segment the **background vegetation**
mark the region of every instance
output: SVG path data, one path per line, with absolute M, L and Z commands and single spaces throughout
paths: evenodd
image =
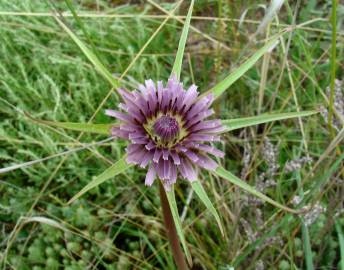
M 343 163 L 342 124 L 338 115 L 344 113 L 343 88 L 343 31 L 344 5 L 339 3 L 337 9 L 337 35 L 332 38 L 331 1 L 285 1 L 279 13 L 264 30 L 256 34 L 270 1 L 199 0 L 195 5 L 192 24 L 198 31 L 190 30 L 181 77 L 186 86 L 194 82 L 205 92 L 262 46 L 264 39 L 287 27 L 293 28 L 273 51 L 265 56 L 237 82 L 233 85 L 215 106 L 218 115 L 224 120 L 274 111 L 321 110 L 319 114 L 304 118 L 288 120 L 244 129 L 226 134 L 220 147 L 227 153 L 222 165 L 280 203 L 295 207 L 302 200 L 307 214 L 295 216 L 262 202 L 219 178 L 203 173 L 201 179 L 222 217 L 227 237 L 222 238 L 214 220 L 182 180 L 177 187 L 177 198 L 187 240 L 197 269 L 344 269 Z M 157 184 L 150 188 L 144 186 L 145 171 L 134 168 L 92 190 L 70 206 L 65 203 L 96 175 L 122 156 L 126 143 L 118 140 L 13 172 L 0 175 L 0 260 L 6 269 L 175 269 L 164 233 Z M 103 114 L 105 108 L 115 108 L 119 100 L 107 83 L 50 14 L 52 9 L 68 12 L 68 1 L 4 0 L 0 5 L 0 168 L 56 154 L 79 145 L 104 139 L 99 135 L 85 135 L 32 123 L 23 112 L 27 112 L 37 118 L 58 121 L 108 123 L 111 119 Z M 82 1 L 72 1 L 72 5 L 80 17 L 79 22 L 66 13 L 65 21 L 130 91 L 147 78 L 166 80 L 169 76 L 183 25 L 173 17 L 158 30 L 174 3 L 157 1 Z M 335 61 L 337 65 L 334 105 L 328 105 L 331 68 Z M 184 0 L 177 14 L 185 15 L 189 2 Z M 334 119 L 328 124 L 328 107 L 336 109 Z M 337 56 L 332 55 L 333 39 L 337 44 Z M 91 16 L 100 12 L 112 16 Z

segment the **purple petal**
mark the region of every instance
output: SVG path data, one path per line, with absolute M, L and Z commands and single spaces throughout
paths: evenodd
M 128 112 L 128 106 L 126 104 L 120 103 L 119 102 L 118 107 L 127 112 Z
M 141 147 L 140 149 L 134 152 L 128 153 L 127 159 L 126 159 L 128 163 L 141 164 L 143 162 L 143 158 L 147 152 L 148 151 L 144 148 L 146 147 Z
M 210 129 L 221 127 L 222 127 L 221 122 L 220 120 L 210 120 L 206 121 L 203 121 L 199 123 L 196 124 L 190 128 L 188 129 L 193 132 L 201 130 Z
M 162 154 L 162 151 L 160 149 L 156 148 L 155 151 L 154 155 L 153 160 L 155 163 L 159 163 L 159 160 Z
M 111 130 L 111 134 L 114 136 L 119 137 L 125 139 L 129 139 L 129 132 L 127 131 L 121 130 L 120 127 L 112 127 Z
M 157 87 L 158 101 L 159 107 L 161 108 L 162 99 L 163 93 L 163 85 L 162 81 L 158 81 Z
M 180 159 L 178 154 L 176 153 L 178 152 L 173 151 L 170 153 L 171 155 L 175 165 L 180 165 Z
M 145 185 L 150 186 L 152 185 L 156 177 L 156 173 L 153 166 L 151 164 L 146 175 L 145 181 Z
M 185 107 L 184 111 L 187 111 L 189 108 L 193 103 L 198 95 L 197 88 L 197 86 L 196 85 L 192 85 L 186 92 L 185 97 L 183 101 L 183 105 L 181 106 Z
M 175 146 L 175 149 L 181 152 L 185 153 L 188 149 L 182 145 L 179 144 Z
M 197 154 L 190 150 L 189 150 L 185 152 L 185 154 L 191 161 L 196 162 L 197 162 L 199 158 L 198 158 Z
M 134 99 L 134 97 L 132 93 L 121 88 L 120 88 L 117 90 L 123 99 L 125 101 L 129 100 L 133 101 Z
M 191 134 L 188 138 L 188 139 L 196 141 L 206 141 L 210 142 L 217 141 L 221 141 L 219 136 L 210 135 L 206 134 L 200 134 L 194 133 L 196 134 Z
M 138 87 L 138 88 L 140 91 L 144 99 L 147 100 L 148 94 L 148 92 L 146 88 L 143 84 L 139 84 Z
M 208 110 L 201 112 L 196 116 L 188 121 L 187 122 L 184 126 L 185 128 L 189 128 L 189 127 L 206 118 L 210 116 L 214 113 L 214 110 L 210 109 L 211 110 Z
M 204 168 L 208 170 L 215 170 L 218 166 L 218 165 L 215 161 L 210 158 L 206 156 L 202 156 L 204 155 L 200 156 L 198 162 L 196 162 L 199 166 Z
M 149 115 L 148 103 L 142 95 L 135 91 L 133 93 L 135 97 L 134 101 L 130 104 L 131 107 L 136 108 L 141 111 L 145 116 Z
M 148 144 L 145 146 L 147 150 L 151 150 L 155 148 L 156 146 L 154 142 L 150 140 Z
M 199 113 L 207 109 L 208 100 L 204 98 L 193 104 L 193 105 L 189 111 L 188 111 L 186 115 L 186 119 L 189 120 L 196 116 Z
M 170 163 L 169 161 L 163 160 L 163 178 L 161 179 L 165 180 L 169 179 Z
M 129 144 L 126 150 L 128 154 L 129 153 L 133 153 L 140 150 L 142 147 L 141 145 L 133 144 Z
M 164 178 L 164 165 L 163 161 L 158 162 L 160 163 L 153 163 L 153 165 L 155 169 L 156 173 L 157 173 L 159 178 L 162 179 Z
M 154 82 L 152 80 L 148 80 L 144 83 L 146 83 L 146 87 L 148 92 L 148 103 L 150 111 L 150 115 L 154 114 L 154 113 L 156 109 L 158 99 L 157 98 L 156 94 L 156 90 Z
M 164 160 L 168 160 L 169 152 L 167 149 L 164 149 L 162 150 L 163 154 L 163 158 Z
M 114 117 L 125 122 L 130 122 L 135 123 L 133 118 L 131 117 L 127 114 L 113 110 L 107 110 L 106 109 L 105 114 L 109 116 Z
M 124 123 L 126 124 L 121 124 L 120 127 L 121 130 L 126 131 L 132 132 L 139 131 L 142 129 L 141 127 L 135 124 L 129 123 Z
M 223 158 L 225 154 L 221 151 L 216 148 L 215 147 L 204 144 L 199 144 L 198 149 L 199 149 L 204 152 L 209 153 L 213 155 L 218 157 Z
M 134 139 L 131 139 L 131 142 L 134 144 L 146 145 L 149 141 L 149 139 L 147 138 L 138 138 Z
M 177 178 L 177 166 L 176 166 L 173 164 L 171 164 L 171 168 L 170 179 L 170 183 L 173 184 L 176 182 Z
M 178 168 L 184 178 L 192 182 L 193 181 L 197 180 L 197 173 L 196 171 L 188 159 L 185 159 L 185 158 L 181 160 L 181 163 L 179 167 L 178 165 Z
M 147 136 L 144 132 L 140 131 L 136 131 L 131 133 L 130 132 L 129 139 L 143 138 L 146 138 Z
M 145 122 L 146 117 L 145 116 L 142 111 L 135 108 L 129 106 L 128 109 L 128 113 L 135 119 L 139 122 L 141 123 Z
M 149 152 L 145 152 L 147 153 L 143 156 L 142 161 L 140 164 L 141 169 L 142 168 L 145 168 L 152 159 L 153 155 L 154 155 L 154 151 L 147 151 Z

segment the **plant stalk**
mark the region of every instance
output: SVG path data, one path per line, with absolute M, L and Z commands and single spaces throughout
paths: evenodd
M 165 190 L 161 182 L 159 182 L 160 198 L 162 207 L 164 223 L 166 231 L 167 236 L 169 241 L 173 256 L 175 262 L 178 270 L 187 270 L 189 269 L 185 259 L 185 257 L 180 244 L 176 229 L 174 222 L 169 204 L 167 199 Z

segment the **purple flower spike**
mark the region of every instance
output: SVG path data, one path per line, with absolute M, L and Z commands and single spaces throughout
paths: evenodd
M 145 184 L 151 187 L 156 177 L 160 178 L 167 189 L 176 181 L 178 174 L 189 181 L 197 180 L 198 166 L 212 171 L 217 168 L 217 163 L 207 155 L 210 154 L 221 158 L 225 156 L 223 152 L 206 143 L 220 140 L 218 134 L 224 130 L 220 120 L 205 120 L 215 112 L 209 108 L 213 101 L 213 96 L 209 95 L 198 99 L 197 87 L 193 84 L 188 90 L 184 90 L 183 85 L 175 77 L 171 77 L 165 87 L 160 81 L 156 84 L 151 80 L 147 80 L 144 85 L 139 86 L 139 91 L 128 92 L 120 88 L 119 92 L 124 102 L 118 106 L 125 112 L 106 110 L 107 115 L 117 118 L 120 122 L 120 126 L 111 128 L 112 135 L 131 141 L 127 148 L 127 162 L 136 164 L 143 168 L 148 167 Z

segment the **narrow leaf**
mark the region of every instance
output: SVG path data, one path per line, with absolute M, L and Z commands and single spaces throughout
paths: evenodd
M 246 127 L 274 121 L 278 120 L 282 120 L 291 118 L 307 116 L 312 115 L 318 113 L 317 111 L 306 111 L 302 112 L 297 112 L 283 113 L 265 114 L 257 116 L 241 118 L 236 119 L 222 120 L 222 123 L 226 128 L 225 132 Z
M 44 121 L 46 125 L 54 126 L 70 130 L 86 132 L 91 133 L 95 133 L 107 135 L 111 135 L 111 131 L 109 130 L 115 125 L 111 124 L 94 124 L 82 123 L 62 122 L 54 122 Z
M 223 80 L 216 85 L 211 89 L 204 93 L 202 96 L 212 93 L 213 94 L 215 99 L 219 97 L 221 95 L 235 82 L 244 74 L 266 53 L 272 50 L 277 44 L 279 39 L 283 33 L 280 33 L 272 38 L 261 48 L 235 70 L 230 74 Z
M 221 220 L 216 210 L 200 182 L 201 181 L 194 181 L 190 183 L 193 189 L 196 193 L 200 199 L 206 207 L 211 213 L 214 217 L 216 221 L 217 222 L 222 235 L 224 238 L 224 230 L 222 225 Z
M 93 51 L 96 55 L 98 58 L 99 56 L 98 54 L 97 56 L 96 48 L 93 41 L 92 40 L 87 32 L 86 28 L 84 26 L 83 22 L 79 17 L 75 9 L 71 0 L 65 0 L 65 2 L 77 24 L 80 29 L 82 30 L 83 34 L 86 38 L 88 43 L 91 47 Z
M 314 171 L 324 159 L 328 158 L 328 156 L 339 144 L 340 146 L 341 141 L 344 140 L 344 126 L 338 133 L 334 139 L 331 142 L 325 150 L 321 155 L 313 167 L 312 171 L 313 170 Z
M 332 179 L 332 175 L 336 173 L 339 169 L 340 165 L 341 166 L 344 159 L 344 153 L 343 153 L 338 157 L 336 158 L 334 162 L 330 161 L 331 167 L 326 170 L 324 170 L 320 176 L 316 178 L 314 185 L 311 187 L 309 191 L 305 197 L 306 197 L 308 201 L 315 197 L 314 195 L 318 193 L 322 193 L 324 185 Z
M 277 14 L 284 2 L 284 0 L 272 0 L 270 5 L 262 21 L 258 27 L 256 32 L 255 35 L 256 35 L 262 32 L 266 27 L 273 19 Z
M 60 25 L 73 40 L 79 47 L 85 55 L 103 77 L 108 80 L 113 87 L 117 87 L 119 86 L 119 82 L 115 79 L 109 71 L 101 62 L 97 57 L 71 30 L 59 17 L 55 16 L 56 21 L 60 24 Z
M 303 246 L 305 255 L 306 267 L 307 270 L 314 270 L 313 259 L 312 251 L 311 246 L 309 232 L 307 227 L 305 223 L 303 221 L 302 223 L 302 228 Z
M 37 119 L 33 117 L 27 113 L 24 114 L 31 119 L 31 120 L 40 124 L 51 126 L 58 127 L 65 129 L 84 132 L 103 134 L 111 136 L 111 133 L 110 129 L 114 126 L 116 126 L 116 124 L 99 124 L 83 123 L 63 122 L 46 121 L 46 120 Z
M 172 70 L 172 74 L 174 74 L 176 75 L 178 80 L 180 79 L 180 75 L 181 71 L 182 63 L 184 52 L 185 47 L 189 29 L 190 25 L 191 18 L 194 2 L 194 0 L 192 0 L 190 5 L 186 19 L 184 25 L 179 43 L 177 52 L 174 64 Z
M 171 191 L 166 191 L 166 195 L 171 211 L 174 222 L 176 227 L 177 233 L 181 241 L 182 246 L 186 255 L 189 265 L 192 265 L 192 259 L 190 253 L 186 244 L 186 242 L 182 228 L 181 222 L 178 211 L 173 187 L 172 186 Z
M 43 158 L 31 161 L 13 165 L 8 167 L 2 168 L 0 168 L 0 174 L 15 170 L 20 169 L 27 167 L 32 166 L 38 163 L 44 162 L 44 161 L 52 159 L 58 157 L 66 155 L 77 152 L 83 150 L 92 146 L 100 145 L 104 143 L 113 139 L 112 137 L 107 139 L 97 142 L 98 143 L 86 144 L 79 148 L 75 148 L 59 153 Z
M 110 178 L 111 178 L 121 173 L 122 173 L 132 166 L 132 164 L 128 164 L 126 161 L 126 157 L 123 157 L 110 167 L 107 169 L 101 174 L 95 178 L 80 191 L 66 204 L 70 204 L 76 200 L 91 189 L 101 184 Z
M 344 235 L 341 228 L 341 225 L 338 220 L 336 220 L 335 225 L 338 236 L 339 243 L 340 255 L 340 261 L 339 266 L 338 264 L 340 270 L 344 270 Z
M 24 223 L 35 222 L 36 222 L 51 226 L 52 227 L 56 227 L 54 228 L 60 229 L 64 231 L 68 231 L 62 224 L 52 219 L 46 217 L 40 216 L 37 216 L 33 217 L 22 217 L 21 220 L 23 220 Z
M 264 201 L 269 203 L 279 208 L 288 212 L 296 214 L 300 213 L 300 211 L 287 207 L 273 200 L 267 196 L 258 191 L 253 187 L 249 185 L 248 184 L 220 166 L 214 172 L 214 173 L 235 185 L 239 187 Z

